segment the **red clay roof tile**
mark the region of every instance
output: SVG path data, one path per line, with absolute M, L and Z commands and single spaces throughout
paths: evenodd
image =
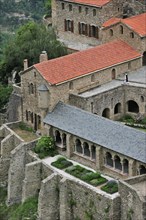
M 70 2 L 82 4 L 95 6 L 100 7 L 112 1 L 113 0 L 66 0 Z
M 137 58 L 141 56 L 140 53 L 139 53 L 126 43 L 120 40 L 117 40 L 112 42 L 101 45 L 93 48 L 78 52 L 58 58 L 42 62 L 42 63 L 35 64 L 34 67 L 38 70 L 45 80 L 49 82 L 51 84 L 57 84 L 79 77 L 104 68 L 115 65 L 119 63 Z
M 146 13 L 144 13 L 139 15 L 133 16 L 129 18 L 124 19 L 116 18 L 115 17 L 108 20 L 109 21 L 104 22 L 102 26 L 103 26 L 103 28 L 109 27 L 120 22 L 126 25 L 131 29 L 137 33 L 141 36 L 143 37 L 146 36 Z

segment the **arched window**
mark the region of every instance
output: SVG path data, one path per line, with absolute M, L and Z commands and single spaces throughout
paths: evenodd
M 41 127 L 41 116 L 38 115 L 37 117 L 38 125 L 39 130 Z
M 93 16 L 96 16 L 96 9 L 93 9 Z
M 28 121 L 28 111 L 26 109 L 26 121 Z
M 120 25 L 120 34 L 123 34 L 123 27 L 124 26 Z
M 69 90 L 73 90 L 73 82 L 70 82 L 69 85 Z
M 126 159 L 124 159 L 123 162 L 123 173 L 128 174 L 129 172 L 129 161 Z
M 114 158 L 115 165 L 115 169 L 117 169 L 121 171 L 122 171 L 122 166 L 121 162 L 120 157 L 116 155 Z
M 30 83 L 29 86 L 29 94 L 34 94 L 34 88 L 33 83 Z
M 109 108 L 105 108 L 102 113 L 102 116 L 106 118 L 110 118 L 110 109 Z
M 139 168 L 140 174 L 140 175 L 145 174 L 146 174 L 146 167 L 142 165 L 141 164 Z
M 64 132 L 62 135 L 63 143 L 63 145 L 66 149 L 66 134 Z
M 85 9 L 85 12 L 87 15 L 89 10 L 87 6 Z
M 64 3 L 62 3 L 61 6 L 62 6 L 62 10 L 64 10 L 65 6 L 64 8 Z
M 90 157 L 90 152 L 88 143 L 84 142 L 83 146 L 84 150 L 84 155 Z
M 114 114 L 122 113 L 121 112 L 121 103 L 117 103 L 115 106 L 114 110 Z
M 141 102 L 144 102 L 144 96 L 141 96 L 140 98 Z
M 76 139 L 75 144 L 76 148 L 76 152 L 83 154 L 81 153 L 83 153 L 81 143 L 82 142 L 78 139 Z
M 116 77 L 116 70 L 114 69 L 112 69 L 112 79 L 115 79 Z
M 57 144 L 61 144 L 61 138 L 60 133 L 57 129 L 55 132 L 55 140 Z
M 130 32 L 130 38 L 134 38 L 134 33 L 132 32 Z
M 79 7 L 78 10 L 79 8 L 79 13 L 83 12 L 82 11 L 82 7 L 80 5 Z
M 129 100 L 127 103 L 128 107 L 128 111 L 130 112 L 137 113 L 139 112 L 139 108 L 138 104 L 134 101 L 133 100 Z
M 72 11 L 72 6 L 73 5 L 69 4 L 69 11 Z
M 105 161 L 106 165 L 111 166 L 109 167 L 113 167 L 113 162 L 112 155 L 108 152 L 106 152 L 106 156 Z
M 31 123 L 33 123 L 33 113 L 30 114 L 31 119 Z
M 96 158 L 96 148 L 93 144 L 91 147 L 91 157 L 94 161 Z
M 111 28 L 109 31 L 110 36 L 113 36 L 113 30 Z

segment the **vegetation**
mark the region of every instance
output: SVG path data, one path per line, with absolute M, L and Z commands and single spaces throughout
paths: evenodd
M 107 180 L 100 175 L 99 173 L 95 173 L 89 170 L 85 169 L 85 168 L 78 165 L 74 166 L 73 166 L 66 169 L 66 172 L 86 182 L 94 186 L 97 186 L 101 184 L 106 182 Z
M 24 122 L 20 122 L 19 124 L 19 128 L 22 130 L 29 131 L 30 132 L 34 132 L 34 130 L 26 124 Z
M 10 95 L 12 91 L 12 87 L 11 86 L 7 86 L 0 84 L 0 112 L 3 113 L 6 111 L 6 106 L 9 100 Z
M 0 187 L 0 219 L 3 220 L 18 220 L 27 219 L 36 220 L 37 218 L 37 205 L 38 203 L 37 198 L 31 198 L 27 200 L 22 204 L 18 204 L 7 207 L 5 203 L 6 203 L 6 199 L 7 193 L 6 189 L 4 187 Z
M 53 162 L 50 164 L 60 169 L 64 169 L 68 167 L 73 165 L 74 164 L 63 157 L 58 158 L 55 162 Z
M 44 136 L 42 136 L 38 141 L 34 149 L 34 152 L 38 154 L 41 159 L 47 156 L 53 156 L 57 154 L 55 147 L 54 141 L 52 137 Z
M 117 182 L 113 181 L 109 181 L 107 184 L 101 187 L 102 190 L 110 194 L 112 194 L 118 192 L 118 186 Z
M 5 1 L 0 1 L 0 17 L 1 25 L 8 28 L 12 31 L 13 31 L 21 25 L 22 25 L 28 21 L 29 20 L 39 21 L 42 20 L 43 15 L 47 13 L 49 15 L 51 15 L 51 1 L 49 0 L 37 0 L 33 1 L 25 0 L 21 0 L 18 2 L 17 2 L 14 0 L 9 0 Z
M 58 41 L 56 35 L 54 31 L 51 27 L 47 30 L 45 26 L 37 24 L 34 22 L 30 22 L 20 27 L 16 33 L 15 38 L 10 41 L 7 44 L 4 51 L 3 58 L 0 64 L 0 81 L 7 84 L 8 76 L 9 78 L 14 70 L 18 72 L 23 69 L 23 60 L 27 58 L 29 62 L 29 66 L 39 62 L 39 56 L 42 51 L 47 51 L 49 59 L 55 58 L 67 54 L 67 51 L 63 44 Z

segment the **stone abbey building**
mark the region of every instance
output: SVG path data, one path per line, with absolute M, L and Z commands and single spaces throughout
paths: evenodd
M 7 126 L 3 126 L 0 131 L 1 155 L 7 155 L 2 157 L 0 171 L 5 170 L 6 175 L 1 177 L 1 179 L 9 179 L 8 202 L 11 204 L 19 201 L 23 201 L 30 196 L 41 190 L 39 196 L 40 201 L 39 206 L 40 220 L 55 220 L 59 219 L 64 220 L 78 219 L 72 217 L 61 209 L 56 196 L 51 213 L 51 205 L 44 194 L 50 193 L 48 182 L 52 188 L 59 184 L 60 190 L 60 199 L 63 199 L 63 206 L 67 209 L 67 201 L 63 193 L 69 188 L 69 183 L 57 174 L 53 174 L 52 168 L 47 169 L 44 163 L 34 157 L 30 152 L 34 143 L 25 143 L 17 137 L 14 133 L 10 131 L 14 121 L 23 121 L 32 127 L 38 133 L 53 136 L 57 147 L 60 153 L 68 158 L 121 180 L 121 187 L 118 195 L 110 198 L 112 210 L 106 219 L 121 220 L 126 220 L 130 214 L 132 220 L 142 220 L 146 219 L 145 200 L 144 193 L 139 195 L 137 192 L 137 187 L 142 186 L 146 181 L 146 141 L 146 135 L 144 132 L 130 128 L 116 121 L 126 114 L 130 114 L 134 117 L 146 117 L 146 24 L 145 1 L 90 0 L 72 0 L 68 1 L 64 0 L 52 0 L 52 25 L 56 30 L 59 38 L 65 42 L 69 49 L 80 51 L 59 58 L 48 60 L 47 54 L 44 50 L 40 56 L 40 62 L 28 68 L 27 60 L 24 60 L 24 71 L 21 72 L 21 85 L 13 85 L 14 90 L 9 104 L 16 107 L 8 110 L 8 118 L 11 123 Z M 99 216 L 95 213 L 94 218 L 99 220 L 106 218 L 99 210 Z M 6 145 L 9 146 L 12 139 L 16 149 L 11 146 L 11 151 L 7 152 Z M 74 183 L 76 193 L 79 186 Z M 47 200 L 49 207 L 42 202 Z M 60 214 L 56 211 L 55 206 L 60 210 Z M 134 208 L 137 212 L 128 211 Z M 98 200 L 97 205 L 103 207 Z M 79 219 L 83 220 L 81 212 Z M 106 196 L 102 195 L 103 202 Z M 50 216 L 59 216 L 54 219 Z M 17 179 L 17 185 L 13 184 Z M 136 191 L 131 185 L 136 187 Z M 104 203 L 108 204 L 108 200 Z

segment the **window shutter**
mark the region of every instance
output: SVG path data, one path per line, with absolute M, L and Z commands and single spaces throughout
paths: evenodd
M 81 34 L 81 23 L 79 21 L 78 26 L 79 34 Z
M 67 22 L 65 18 L 64 21 L 64 30 L 67 31 Z
M 90 24 L 89 26 L 89 37 L 91 37 L 91 28 L 92 28 Z
M 74 21 L 71 21 L 71 32 L 74 32 Z

